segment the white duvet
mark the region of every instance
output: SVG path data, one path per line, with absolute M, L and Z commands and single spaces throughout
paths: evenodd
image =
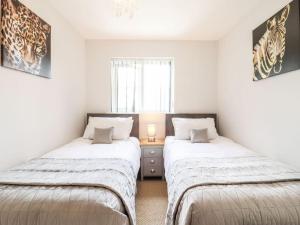
M 177 140 L 172 136 L 168 136 L 165 141 L 164 152 L 164 162 L 165 166 L 166 174 L 172 164 L 176 161 L 182 159 L 193 158 L 206 157 L 210 157 L 223 158 L 230 157 L 253 156 L 254 154 L 253 152 L 227 138 L 219 136 L 219 137 L 213 140 L 208 143 L 193 143 L 189 140 Z
M 92 140 L 81 138 L 76 139 L 70 143 L 65 145 L 50 152 L 42 156 L 42 158 L 47 158 L 70 159 L 76 159 L 81 158 L 85 159 L 110 158 L 114 158 L 123 159 L 129 161 L 133 166 L 136 173 L 137 174 L 139 170 L 140 166 L 140 160 L 141 152 L 138 139 L 131 136 L 128 140 L 114 140 L 112 144 L 91 144 Z

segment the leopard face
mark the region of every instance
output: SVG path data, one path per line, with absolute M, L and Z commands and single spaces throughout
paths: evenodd
M 26 7 L 16 0 L 2 0 L 2 9 L 4 9 L 2 15 L 2 44 L 4 48 L 4 52 L 6 53 L 7 62 L 11 67 L 35 74 L 39 74 L 41 67 L 42 58 L 47 54 L 47 40 L 50 33 L 50 26 L 43 21 L 36 15 Z

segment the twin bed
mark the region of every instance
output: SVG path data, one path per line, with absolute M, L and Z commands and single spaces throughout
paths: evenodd
M 35 159 L 0 174 L 0 225 L 135 225 L 135 208 L 136 180 L 140 165 L 139 128 L 139 116 L 135 114 L 88 114 L 88 118 L 119 117 L 132 117 L 133 123 L 129 139 L 123 140 L 115 140 L 110 144 L 91 144 L 92 140 L 81 138 L 75 140 L 69 144 L 50 152 L 38 159 Z
M 132 117 L 133 121 L 130 138 L 122 140 L 115 140 L 110 144 L 92 144 L 92 140 L 85 138 L 80 138 L 39 158 L 33 160 L 4 172 L 0 173 L 0 225 L 136 225 L 135 206 L 136 181 L 140 165 L 139 130 L 139 116 L 135 114 L 88 114 L 88 117 Z M 166 225 L 300 225 L 300 174 L 291 168 L 256 154 L 226 138 L 218 136 L 208 143 L 193 143 L 189 140 L 178 140 L 175 136 L 172 118 L 213 118 L 216 125 L 216 114 L 166 114 L 166 136 L 164 155 L 165 173 L 168 186 L 168 198 L 169 202 L 166 220 Z
M 191 140 L 177 140 L 174 136 L 174 128 L 172 122 L 172 117 L 181 118 L 213 118 L 216 125 L 216 114 L 170 114 L 166 116 L 166 138 L 164 151 L 165 175 L 168 186 L 168 208 L 166 221 L 166 225 L 300 225 L 300 173 L 282 164 L 261 156 L 241 146 L 226 138 L 219 136 L 208 143 L 191 143 Z

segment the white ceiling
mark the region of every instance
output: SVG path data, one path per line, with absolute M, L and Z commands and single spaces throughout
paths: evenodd
M 218 40 L 235 26 L 238 21 L 242 19 L 256 7 L 261 0 L 138 0 L 138 7 L 135 16 L 131 19 L 127 17 L 115 17 L 113 9 L 113 0 L 47 0 L 55 8 L 87 39 L 117 39 L 162 40 Z

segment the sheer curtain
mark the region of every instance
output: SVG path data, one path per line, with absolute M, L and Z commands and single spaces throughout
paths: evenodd
M 171 112 L 173 103 L 172 98 L 172 83 L 173 63 L 173 59 L 112 59 L 111 63 L 112 75 L 112 112 L 119 112 Z

